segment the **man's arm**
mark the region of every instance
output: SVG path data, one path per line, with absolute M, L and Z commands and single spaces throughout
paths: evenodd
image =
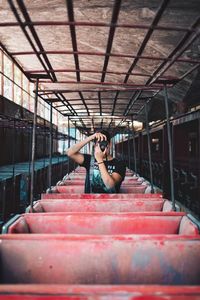
M 122 181 L 122 178 L 120 174 L 114 171 L 112 175 L 109 174 L 103 161 L 103 158 L 104 154 L 101 150 L 99 146 L 95 149 L 95 157 L 97 161 L 101 175 L 101 177 L 105 185 L 108 189 L 112 189 L 113 188 L 119 183 Z
M 99 168 L 101 175 L 103 181 L 105 185 L 108 189 L 112 189 L 113 188 L 119 183 L 122 181 L 122 178 L 120 174 L 116 172 L 114 172 L 110 175 L 108 172 L 104 163 L 100 163 L 102 164 L 99 164 Z
M 83 154 L 79 152 L 85 145 L 96 138 L 98 142 L 102 140 L 107 138 L 102 134 L 100 133 L 96 133 L 92 135 L 83 140 L 78 143 L 74 145 L 66 151 L 67 156 L 74 160 L 74 161 L 80 165 L 82 165 L 84 161 L 84 156 Z

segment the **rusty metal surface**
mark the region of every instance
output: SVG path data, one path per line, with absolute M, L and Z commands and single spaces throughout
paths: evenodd
M 1 283 L 8 284 L 14 283 L 73 284 L 150 284 L 175 285 L 186 284 L 200 285 L 200 238 L 196 237 L 168 235 L 154 237 L 149 235 L 122 236 L 90 236 L 72 235 L 68 237 L 61 235 L 36 235 L 2 235 L 0 240 L 1 260 Z
M 143 107 L 147 100 L 154 98 L 150 106 L 155 107 L 162 98 L 162 93 L 157 93 L 162 90 L 165 83 L 173 87 L 170 91 L 170 99 L 175 104 L 172 112 L 179 112 L 180 103 L 186 96 L 192 83 L 197 76 L 200 62 L 198 49 L 199 39 L 199 14 L 200 6 L 198 0 L 189 1 L 185 0 L 179 1 L 158 0 L 148 1 L 131 0 L 125 1 L 76 1 L 52 0 L 19 2 L 2 0 L 0 4 L 0 30 L 1 42 L 10 54 L 22 67 L 29 79 L 34 74 L 48 74 L 50 79 L 42 81 L 43 87 L 40 93 L 41 98 L 46 92 L 58 100 L 52 104 L 64 115 L 70 115 L 71 121 L 83 130 L 90 130 L 92 122 L 95 128 L 100 128 L 103 120 L 103 127 L 114 130 L 127 126 L 121 122 L 124 118 L 130 121 L 133 114 L 136 120 L 144 121 Z M 161 109 L 152 111 L 150 120 L 164 118 L 162 103 Z M 66 104 L 64 113 L 58 106 L 62 103 L 56 93 L 60 93 L 68 102 L 71 108 Z M 13 15 L 15 5 L 17 10 Z M 30 44 L 31 39 L 35 47 Z M 29 36 L 29 41 L 25 34 Z
M 84 185 L 79 185 L 75 187 L 71 186 L 58 186 L 60 185 L 56 186 L 56 192 L 59 193 L 64 193 L 71 194 L 75 193 L 79 194 L 84 193 Z M 120 188 L 120 192 L 123 193 L 135 193 L 139 194 L 144 193 L 147 187 L 146 185 L 133 186 L 123 185 L 124 186 Z
M 8 227 L 8 233 L 41 233 L 56 234 L 60 233 L 67 234 L 81 234 L 104 235 L 129 234 L 179 234 L 179 228 L 182 222 L 186 222 L 187 216 L 183 220 L 184 213 L 172 213 L 148 214 L 122 213 L 114 214 L 116 213 L 91 213 L 89 212 L 85 213 L 47 213 L 27 214 L 23 215 Z M 185 233 L 184 227 L 181 230 L 181 234 L 189 234 L 187 235 L 197 234 L 195 224 L 193 227 L 191 221 L 190 228 L 188 225 Z
M 41 200 L 48 199 L 127 199 L 127 194 L 72 194 L 74 193 L 68 194 L 54 193 L 50 194 L 45 193 L 41 194 Z M 136 199 L 140 198 L 145 199 L 143 198 L 149 199 L 156 198 L 162 198 L 162 194 L 138 194 L 133 194 L 129 193 L 128 198 L 131 199 Z
M 53 285 L 28 285 L 30 284 L 23 285 L 20 284 L 16 285 L 0 285 L 0 299 L 11 300 L 11 299 L 16 300 L 25 299 L 44 300 L 59 299 L 67 300 L 68 299 L 81 300 L 85 299 L 92 300 L 119 299 L 130 300 L 134 299 L 141 300 L 147 300 L 151 299 L 164 300 L 168 299 L 171 300 L 188 300 L 190 299 L 195 300 L 199 300 L 200 296 L 200 286 L 166 286 L 150 285 L 146 286 L 138 285 L 100 285 Z
M 200 286 L 168 286 L 150 285 L 146 286 L 138 285 L 100 285 L 53 285 L 31 285 L 27 284 L 25 285 L 17 284 L 19 285 L 0 285 L 0 299 L 11 300 L 30 299 L 45 300 L 58 299 L 59 296 L 62 300 L 70 299 L 79 300 L 86 299 L 90 300 L 121 299 L 130 300 L 134 299 L 141 300 L 157 299 L 162 300 L 168 299 L 171 300 L 187 300 L 185 299 L 199 300 L 200 296 Z
M 114 199 L 99 199 L 93 200 L 89 199 L 69 199 L 65 200 L 61 199 L 55 200 L 49 200 L 51 201 L 45 200 L 36 203 L 34 207 L 36 212 L 95 212 L 116 212 L 114 213 L 123 212 L 134 212 L 163 211 L 163 205 L 164 201 L 161 199 L 149 200 L 137 199 L 133 200 L 129 200 L 123 199 L 124 200 Z M 170 204 L 166 212 L 172 210 Z

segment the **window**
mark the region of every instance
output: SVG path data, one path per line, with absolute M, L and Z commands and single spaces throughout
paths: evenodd
M 3 67 L 4 78 L 3 83 L 4 81 L 3 89 L 3 93 L 4 97 L 9 98 L 7 99 L 12 100 L 13 96 L 13 85 L 12 81 L 13 75 L 12 63 L 8 57 L 4 54 L 3 57 Z
M 23 82 L 23 107 L 26 107 L 24 108 L 29 109 L 29 102 L 30 98 L 29 91 L 29 82 L 27 78 L 26 78 L 24 74 L 22 74 Z
M 33 112 L 34 112 L 35 93 L 33 92 L 35 89 L 35 84 L 29 81 L 19 68 L 15 65 L 5 53 L 0 49 L 0 94 L 6 98 L 16 103 Z M 47 120 L 50 121 L 50 106 L 45 102 L 42 99 L 38 98 L 38 116 Z M 58 112 L 53 108 L 53 124 L 58 125 Z M 40 90 L 45 88 L 41 85 L 39 85 Z
M 22 74 L 20 70 L 19 70 L 17 66 L 14 66 L 14 83 L 15 81 L 14 88 L 14 102 L 15 102 L 20 105 L 22 105 L 22 92 L 21 88 L 22 80 Z

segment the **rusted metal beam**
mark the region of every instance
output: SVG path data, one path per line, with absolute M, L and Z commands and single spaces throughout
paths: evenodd
M 111 27 L 137 29 L 145 30 L 150 28 L 150 26 L 149 25 L 139 24 L 122 24 L 118 23 L 116 24 L 112 23 L 96 22 L 70 21 L 32 21 L 30 22 L 22 22 L 23 26 L 30 26 L 28 25 L 37 26 L 74 26 L 95 27 Z M 192 29 L 187 27 L 177 26 L 163 26 L 157 25 L 152 27 L 154 31 L 155 30 L 170 31 L 184 32 L 195 31 Z M 18 27 L 20 23 L 16 22 L 0 22 L 0 27 Z
M 102 72 L 101 82 L 104 82 L 106 74 L 106 72 L 110 56 L 109 55 L 111 51 L 112 47 L 113 39 L 114 39 L 115 31 L 116 27 L 111 25 L 108 37 L 107 45 L 106 49 L 106 53 L 107 55 L 105 56 L 104 63 L 103 67 Z M 111 24 L 115 25 L 117 23 L 118 17 L 120 10 L 121 4 L 121 0 L 115 0 L 114 5 L 111 22 Z
M 98 92 L 98 99 L 99 103 L 100 117 L 102 114 L 102 107 L 101 96 L 101 92 Z
M 80 90 L 79 94 L 81 101 L 82 99 L 83 105 L 84 105 L 86 110 L 89 116 L 90 114 L 90 113 L 84 98 L 82 93 Z
M 153 28 L 157 25 L 161 18 L 170 0 L 163 0 L 156 14 L 150 27 L 149 28 L 137 53 L 137 56 L 141 56 L 150 38 L 153 33 L 154 29 Z M 132 72 L 132 71 L 136 65 L 139 59 L 138 57 L 136 58 L 135 58 L 128 71 L 128 73 Z M 125 84 L 128 80 L 130 75 L 128 74 L 127 74 L 124 80 L 124 82 Z
M 19 66 L 19 64 L 11 54 L 2 43 L 1 41 L 0 43 L 0 48 L 2 49 L 2 53 L 4 56 L 6 53 L 9 57 L 19 69 L 26 77 L 29 81 L 30 80 L 29 76 L 28 76 L 21 66 L 20 64 Z
M 64 106 L 68 107 L 66 108 L 69 109 L 71 113 L 76 114 L 76 112 L 73 107 L 65 97 L 63 94 L 56 93 L 56 95 L 60 100 L 61 98 L 62 103 L 66 105 Z
M 184 74 L 180 77 L 180 82 L 182 80 L 194 71 L 200 67 L 200 63 L 196 65 L 191 68 Z
M 31 25 L 27 25 L 32 35 L 37 46 L 40 51 L 44 51 L 44 49 L 37 33 L 33 25 L 29 24 Z M 31 22 L 31 20 L 25 5 L 23 1 L 19 0 L 17 0 L 18 7 L 19 7 L 24 18 L 26 22 L 32 23 Z M 46 54 L 45 53 L 41 56 L 43 56 L 43 60 L 44 60 L 47 67 L 47 68 L 52 69 L 51 63 L 50 62 Z M 48 72 L 51 74 L 52 78 L 53 81 L 57 81 L 56 77 L 54 73 L 55 72 Z
M 99 52 L 79 51 L 67 51 L 63 50 L 51 51 L 46 50 L 48 51 L 40 51 L 36 52 L 39 54 L 43 54 L 44 53 L 52 55 L 56 54 L 63 55 L 69 54 L 70 55 L 78 54 L 79 55 L 98 56 L 103 56 L 131 58 L 136 58 L 148 60 L 159 61 L 170 61 L 173 59 L 168 57 L 153 56 L 137 55 L 133 55 L 121 53 L 113 53 L 107 54 L 104 52 Z M 27 55 L 35 55 L 35 52 L 33 51 L 22 51 L 18 52 L 10 52 L 10 55 L 14 56 Z M 197 59 L 183 58 L 179 58 L 178 57 L 177 62 L 195 63 L 199 63 L 199 60 Z M 129 74 L 129 72 L 126 72 L 126 74 Z M 131 71 L 130 74 L 133 74 Z
M 75 66 L 78 71 L 80 68 L 79 65 L 79 61 L 78 54 L 76 52 L 78 51 L 77 44 L 76 33 L 75 26 L 76 25 L 72 24 L 70 26 L 70 31 L 72 43 L 72 46 L 74 54 L 73 53 L 74 58 Z M 73 4 L 72 0 L 66 0 L 67 10 L 68 14 L 68 18 L 70 22 L 74 22 L 74 15 Z M 80 73 L 81 72 L 77 71 L 76 74 L 77 81 L 80 81 Z
M 18 22 L 18 23 L 24 34 L 35 54 L 43 67 L 49 75 L 50 77 L 50 73 L 48 73 L 47 67 L 45 65 L 43 61 L 38 53 L 36 48 L 29 35 L 29 34 L 24 26 L 20 16 L 19 15 L 17 10 L 12 0 L 8 0 L 8 2 L 13 13 Z M 44 52 L 44 50 L 43 48 L 39 50 L 43 50 L 41 51 Z M 52 68 L 51 66 L 50 68 Z M 11 55 L 12 57 L 12 54 Z
M 118 91 L 117 90 L 113 103 L 113 107 L 111 115 L 114 115 L 114 113 L 117 101 L 118 97 L 120 92 Z
M 125 116 L 129 113 L 133 106 L 140 96 L 142 92 L 140 91 L 138 92 L 133 92 L 133 93 L 130 98 L 129 102 L 125 110 L 124 115 Z
M 117 75 L 125 75 L 128 73 L 126 72 L 108 71 L 103 71 L 88 69 L 89 70 L 85 70 L 79 69 L 81 70 L 71 69 L 55 69 L 53 70 L 48 70 L 50 71 L 54 71 L 56 73 L 73 73 L 78 71 L 84 73 L 92 73 L 101 74 L 103 73 Z M 146 74 L 140 73 L 134 72 L 136 73 L 130 73 L 130 75 L 146 77 L 150 77 L 152 75 L 150 74 Z M 30 75 L 37 73 L 43 73 L 46 71 L 42 70 L 29 70 L 31 71 L 26 71 L 27 74 L 32 74 Z
M 49 95 L 57 93 L 76 93 L 81 91 L 85 93 L 86 92 L 102 92 L 119 91 L 134 91 L 134 90 L 138 91 L 138 90 L 140 91 L 141 89 L 147 91 L 155 91 L 155 92 L 161 89 L 161 88 L 160 84 L 159 86 L 149 86 L 137 87 L 139 86 L 131 87 L 124 87 L 120 89 L 119 87 L 115 88 L 104 88 L 86 89 L 73 89 L 46 89 L 42 90 L 42 89 L 38 92 L 42 93 L 39 95 Z
M 45 80 L 40 80 L 40 83 L 51 84 L 75 84 L 79 85 L 83 84 L 84 85 L 93 85 L 91 84 L 98 85 L 103 85 L 120 86 L 127 86 L 140 87 L 140 88 L 144 87 L 144 85 L 138 84 L 139 85 L 132 83 L 128 83 L 120 82 L 122 83 L 116 82 L 108 82 L 90 81 L 79 81 L 79 82 L 71 80 L 62 80 L 55 83 L 51 81 Z M 162 83 L 161 85 L 157 84 L 156 86 L 160 88 L 161 86 L 162 88 Z
M 186 33 L 173 50 L 169 55 L 169 56 L 167 57 L 171 59 L 167 61 L 162 63 L 155 71 L 152 76 L 152 78 L 147 81 L 147 84 L 152 84 L 169 69 L 173 64 L 173 63 L 177 62 L 178 59 L 199 36 L 200 34 L 200 30 L 197 31 L 197 29 L 200 23 L 200 18 L 198 18 L 191 27 L 192 28 L 196 30 L 192 37 L 190 32 Z

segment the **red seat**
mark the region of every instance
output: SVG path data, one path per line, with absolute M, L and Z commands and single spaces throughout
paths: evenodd
M 131 234 L 180 234 L 197 235 L 199 234 L 198 229 L 187 217 L 184 213 L 177 212 L 160 213 L 147 213 L 117 213 L 119 214 L 111 213 L 47 213 L 43 214 L 39 213 L 27 214 L 23 214 L 11 224 L 10 220 L 7 233 L 45 233 L 84 234 L 100 235 Z M 182 221 L 187 225 L 182 226 Z M 7 228 L 6 224 L 3 228 Z
M 70 193 L 72 194 L 58 193 L 44 193 L 42 194 L 41 195 L 41 199 L 68 199 L 66 198 L 75 199 L 127 199 L 127 198 L 132 200 L 135 199 L 141 199 L 139 198 L 146 199 L 155 199 L 162 198 L 162 194 L 128 194 L 130 195 L 120 193 L 120 194 L 77 194 Z
M 9 234 L 0 236 L 0 247 L 1 259 L 0 263 L 1 275 L 0 279 L 1 283 L 8 284 L 40 283 L 41 284 L 145 284 L 178 285 L 200 285 L 200 236 L 194 236 L 166 235 L 143 235 L 95 236 L 73 235 L 69 236 L 40 234 L 30 235 L 26 234 L 16 235 Z
M 163 210 L 167 212 L 172 210 L 172 205 L 168 200 L 158 199 L 151 200 L 143 199 L 128 200 L 110 199 L 65 199 L 60 199 L 47 201 L 49 199 L 45 200 L 37 201 L 34 206 L 34 211 L 39 212 L 116 212 L 114 213 L 123 212 L 133 212 L 156 211 L 161 211 Z M 30 207 L 26 210 L 29 212 Z
M 62 284 L 53 285 L 47 284 L 43 285 L 30 284 L 18 285 L 9 285 L 9 296 L 8 293 L 8 285 L 0 285 L 0 300 L 17 300 L 26 299 L 34 300 L 45 300 L 58 299 L 66 300 L 70 299 L 75 300 L 110 300 L 114 299 L 119 300 L 167 300 L 196 300 L 200 298 L 200 286 L 179 286 L 143 285 L 70 285 Z

